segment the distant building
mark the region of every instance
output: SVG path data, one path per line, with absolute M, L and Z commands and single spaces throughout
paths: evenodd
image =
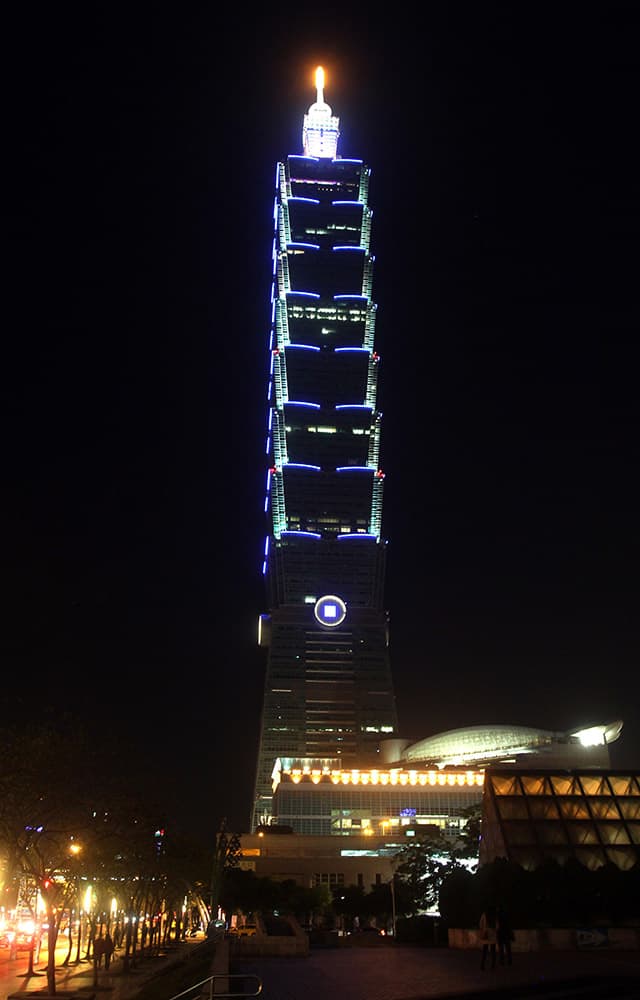
M 614 722 L 563 732 L 508 725 L 473 727 L 445 732 L 414 743 L 396 738 L 381 741 L 377 765 L 346 766 L 341 758 L 278 757 L 272 773 L 272 822 L 302 834 L 320 836 L 378 835 L 388 830 L 424 825 L 434 826 L 453 838 L 460 830 L 462 815 L 469 807 L 482 801 L 486 768 L 507 768 L 548 767 L 582 769 L 606 769 L 610 767 L 609 744 L 619 737 L 623 723 Z
M 476 726 L 447 731 L 413 742 L 397 739 L 381 741 L 381 757 L 388 766 L 395 762 L 406 767 L 411 766 L 445 768 L 456 767 L 484 767 L 498 763 L 511 766 L 527 766 L 534 760 L 536 766 L 567 767 L 610 767 L 609 746 L 619 738 L 624 723 L 618 720 L 610 723 L 594 724 L 567 731 L 552 731 L 538 728 L 501 724 Z
M 459 816 L 470 804 L 482 807 L 482 833 L 479 852 L 480 866 L 501 857 L 532 870 L 550 860 L 563 864 L 572 858 L 591 870 L 610 864 L 625 872 L 640 864 L 640 772 L 586 769 L 506 768 L 494 765 L 480 772 L 383 771 L 321 774 L 312 766 L 322 762 L 284 762 L 274 798 L 275 806 L 299 829 L 296 833 L 291 826 L 272 826 L 242 837 L 242 867 L 277 880 L 292 880 L 303 886 L 328 885 L 334 892 L 345 886 L 358 885 L 369 891 L 374 884 L 391 881 L 398 853 L 423 831 L 436 830 L 454 840 L 465 822 Z
M 483 773 L 477 770 L 428 771 L 424 769 L 386 768 L 345 769 L 340 760 L 288 759 L 279 758 L 274 769 L 274 813 L 277 824 L 289 827 L 298 834 L 348 836 L 365 834 L 377 836 L 423 826 L 437 827 L 443 834 L 454 837 L 460 830 L 462 812 L 482 800 Z
M 406 841 L 397 836 L 365 836 L 360 834 L 344 839 L 328 836 L 314 836 L 291 833 L 275 835 L 274 828 L 242 836 L 242 849 L 241 868 L 254 871 L 259 877 L 267 877 L 277 881 L 293 881 L 306 887 L 328 886 L 334 892 L 344 887 L 356 885 L 369 892 L 373 885 L 390 882 L 394 868 L 393 860 Z

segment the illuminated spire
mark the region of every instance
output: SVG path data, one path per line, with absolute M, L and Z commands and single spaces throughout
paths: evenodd
M 324 88 L 325 76 L 323 67 L 317 67 L 315 77 L 317 96 L 316 102 L 310 106 L 308 113 L 304 116 L 303 133 L 303 150 L 305 155 L 320 158 L 335 159 L 337 155 L 337 146 L 339 135 L 339 118 L 332 116 L 332 109 L 324 100 Z

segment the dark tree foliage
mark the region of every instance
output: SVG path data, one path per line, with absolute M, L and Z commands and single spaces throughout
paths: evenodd
M 357 917 L 361 920 L 366 918 L 368 914 L 368 906 L 366 900 L 366 894 L 364 888 L 360 886 L 353 885 L 342 888 L 339 892 L 334 894 L 333 905 L 333 909 L 336 914 L 342 917 L 346 917 L 349 926 L 348 929 L 353 929 L 355 918 Z
M 218 832 L 214 851 L 210 885 L 211 901 L 211 915 L 214 920 L 218 907 L 222 905 L 225 888 L 225 882 L 228 874 L 238 866 L 242 854 L 240 836 L 236 833 L 228 833 L 226 825 L 226 818 L 223 818 Z
M 533 870 L 527 870 L 512 862 L 499 858 L 481 867 L 475 874 L 452 872 L 443 881 L 440 893 L 440 911 L 448 926 L 475 927 L 483 908 L 489 903 L 503 903 L 510 913 L 513 925 L 517 927 L 557 927 L 610 926 L 640 921 L 640 866 L 624 872 L 611 864 L 592 871 L 572 858 L 563 865 L 551 859 Z
M 461 811 L 460 817 L 466 821 L 460 833 L 457 847 L 459 856 L 468 859 L 478 859 L 482 820 L 482 803 L 477 803 L 467 807 Z
M 447 876 L 461 867 L 458 860 L 459 853 L 437 829 L 426 829 L 397 854 L 396 883 L 402 883 L 407 891 L 408 914 L 421 914 L 437 905 L 442 884 Z
M 442 918 L 449 927 L 464 927 L 469 926 L 469 913 L 475 913 L 477 907 L 476 898 L 476 881 L 474 875 L 463 867 L 452 872 L 444 879 L 440 889 L 439 898 L 439 910 Z
M 330 894 L 323 888 L 308 888 L 299 885 L 292 880 L 277 881 L 264 877 L 256 876 L 255 872 L 234 868 L 226 872 L 221 899 L 221 904 L 226 913 L 242 912 L 246 914 L 254 912 L 290 914 L 295 916 L 301 923 L 306 924 L 316 915 L 322 915 L 331 904 Z

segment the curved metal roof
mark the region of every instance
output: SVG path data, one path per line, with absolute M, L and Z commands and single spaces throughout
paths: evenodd
M 619 737 L 623 723 L 619 721 L 587 726 L 583 728 L 564 732 L 547 730 L 525 726 L 500 724 L 475 726 L 446 731 L 421 740 L 406 747 L 402 753 L 402 760 L 429 764 L 440 767 L 502 760 L 507 757 L 538 753 L 545 748 L 552 749 L 554 745 L 571 744 L 585 748 L 603 746 L 615 741 Z

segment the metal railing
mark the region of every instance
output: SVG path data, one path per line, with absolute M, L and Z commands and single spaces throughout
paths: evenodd
M 233 998 L 237 1000 L 261 996 L 262 991 L 262 982 L 259 976 L 250 973 L 240 974 L 219 973 L 208 978 L 171 997 L 170 1000 L 213 1000 L 220 1000 L 220 998 Z M 216 987 L 225 983 L 224 990 L 231 989 L 230 980 L 242 980 L 244 988 L 248 979 L 256 982 L 256 988 L 254 992 L 219 992 Z

